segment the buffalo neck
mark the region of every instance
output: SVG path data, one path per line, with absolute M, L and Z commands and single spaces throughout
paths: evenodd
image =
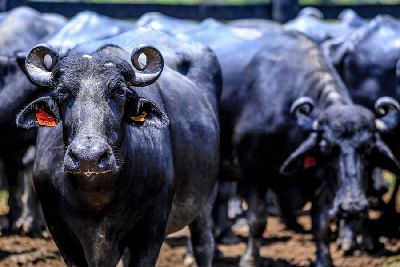
M 342 80 L 338 74 L 332 63 L 327 56 L 323 53 L 319 52 L 319 56 L 314 59 L 316 63 L 313 69 L 309 73 L 305 75 L 304 80 L 306 88 L 310 88 L 306 94 L 313 98 L 317 105 L 324 108 L 327 108 L 333 105 L 352 105 L 353 103 L 347 88 Z

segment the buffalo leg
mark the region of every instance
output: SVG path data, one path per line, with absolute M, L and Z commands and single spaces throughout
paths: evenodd
M 32 234 L 33 236 L 48 237 L 48 234 L 46 230 L 46 226 L 40 204 L 36 195 L 33 183 L 33 163 L 35 155 L 35 147 L 31 146 L 27 151 L 22 159 L 23 172 L 23 178 L 18 185 L 18 187 L 21 191 L 18 197 L 21 204 L 22 209 L 20 214 L 16 222 L 13 226 L 17 232 L 21 233 L 24 235 L 28 235 Z
M 8 200 L 9 211 L 8 216 L 8 221 L 10 229 L 8 230 L 15 230 L 15 225 L 22 211 L 22 204 L 20 200 L 20 188 L 18 188 L 18 185 L 23 178 L 21 174 L 17 171 L 20 167 L 19 162 L 13 157 L 4 159 L 5 169 L 5 175 L 7 179 L 9 197 Z
M 316 244 L 316 262 L 315 267 L 324 267 L 333 266 L 331 257 L 329 249 L 329 238 L 330 232 L 329 219 L 328 212 L 319 210 L 313 208 L 312 213 L 312 227 L 313 237 Z
M 127 239 L 129 242 L 127 246 L 129 250 L 130 258 L 129 267 L 142 267 L 155 266 L 163 242 L 167 224 L 169 208 L 167 207 L 168 203 L 164 198 L 160 198 L 160 201 L 153 203 L 155 205 L 149 207 L 149 210 L 157 211 L 149 214 L 135 225 L 134 231 L 130 233 Z
M 218 243 L 229 244 L 236 243 L 240 241 L 238 237 L 236 237 L 232 231 L 232 224 L 229 218 L 228 214 L 229 204 L 228 206 L 229 201 L 234 195 L 236 187 L 236 183 L 224 181 L 220 181 L 218 184 L 218 192 L 216 200 L 213 209 L 212 214 L 214 219 L 215 227 L 215 236 Z
M 352 226 L 352 222 L 350 220 L 344 219 L 343 218 L 339 220 L 338 236 L 338 240 L 337 241 L 338 245 L 345 254 L 351 254 L 351 253 L 356 247 L 356 242 L 357 244 L 356 238 L 356 234 L 355 230 Z
M 266 202 L 264 198 L 264 192 L 260 192 L 253 188 L 248 191 L 246 198 L 248 206 L 247 217 L 248 217 L 249 229 L 248 241 L 246 251 L 242 257 L 240 261 L 240 266 L 245 267 L 256 266 L 260 260 L 260 256 L 259 252 L 261 240 L 266 226 L 267 215 L 266 208 Z
M 214 237 L 212 233 L 213 224 L 212 217 L 212 208 L 214 203 L 217 190 L 217 186 L 216 185 L 206 205 L 204 205 L 198 216 L 195 219 L 189 226 L 190 231 L 191 235 L 191 241 L 194 255 L 196 262 L 199 267 L 212 267 L 213 256 L 216 248 L 215 243 Z
M 155 266 L 161 247 L 162 243 L 164 239 L 163 233 L 155 229 L 154 233 L 148 233 L 147 237 L 144 238 L 140 237 L 138 238 L 133 235 L 132 238 L 135 238 L 135 243 L 133 244 L 131 243 L 129 247 L 130 260 L 129 261 L 129 267 L 140 267 Z M 141 236 L 140 232 L 136 232 Z M 165 229 L 165 227 L 161 229 Z

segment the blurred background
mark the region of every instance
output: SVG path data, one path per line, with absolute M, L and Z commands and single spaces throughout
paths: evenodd
M 200 3 L 210 3 L 233 4 L 237 4 L 260 3 L 267 3 L 271 1 L 265 0 L 52 0 L 54 1 L 48 0 L 33 0 L 35 1 L 50 2 L 48 1 L 55 2 L 76 2 L 99 3 L 181 3 L 185 4 Z M 399 0 L 299 0 L 300 4 L 308 5 L 313 4 L 322 4 L 326 3 L 335 4 L 376 4 L 380 3 L 389 4 L 394 4 L 399 3 Z
M 167 15 L 182 19 L 201 20 L 212 17 L 218 20 L 229 20 L 251 18 L 271 19 L 283 23 L 295 18 L 298 12 L 304 7 L 310 6 L 318 8 L 324 15 L 325 19 L 336 19 L 340 12 L 347 8 L 351 8 L 363 18 L 372 18 L 380 14 L 386 14 L 398 17 L 400 16 L 400 0 L 0 0 L 0 11 L 6 11 L 22 5 L 31 7 L 41 12 L 54 13 L 58 13 L 67 17 L 71 17 L 83 10 L 90 10 L 105 15 L 121 19 L 135 19 L 148 12 L 160 12 Z

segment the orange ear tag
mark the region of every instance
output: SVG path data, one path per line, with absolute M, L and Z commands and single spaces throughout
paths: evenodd
M 43 126 L 54 127 L 58 124 L 57 123 L 53 116 L 51 116 L 45 111 L 43 107 L 40 107 L 36 114 L 37 122 L 38 120 L 39 125 Z
M 316 165 L 317 163 L 316 159 L 313 156 L 307 155 L 304 157 L 303 164 L 304 169 L 307 169 L 312 167 Z
M 146 118 L 147 114 L 146 112 L 142 112 L 139 116 L 134 116 L 130 117 L 133 121 L 138 122 L 144 122 Z

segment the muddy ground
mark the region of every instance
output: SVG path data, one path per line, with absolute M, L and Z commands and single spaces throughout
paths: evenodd
M 314 259 L 314 254 L 315 248 L 311 238 L 311 234 L 298 234 L 284 229 L 282 225 L 277 218 L 269 218 L 267 230 L 264 234 L 263 246 L 261 252 L 263 259 L 263 266 L 275 266 L 279 267 L 298 266 L 310 266 Z M 0 266 L 33 266 L 37 267 L 42 266 L 50 266 L 54 267 L 65 266 L 62 261 L 52 240 L 36 239 L 14 236 L 8 236 L 6 237 L 0 237 Z M 400 240 L 391 240 L 380 238 L 385 245 L 386 251 L 381 255 L 367 256 L 363 255 L 359 256 L 344 256 L 336 249 L 336 245 L 332 242 L 331 247 L 335 265 L 342 267 L 372 267 L 376 266 L 395 267 L 400 267 Z M 158 261 L 157 267 L 183 267 L 187 231 L 184 230 L 168 238 L 167 242 L 164 243 L 161 254 Z M 225 257 L 216 261 L 214 266 L 219 267 L 225 267 L 238 266 L 239 258 L 245 249 L 245 242 L 234 245 L 228 245 L 219 246 Z M 306 229 L 310 229 L 309 217 L 303 216 L 300 220 Z M 246 233 L 246 229 L 242 228 L 240 233 L 244 240 Z

